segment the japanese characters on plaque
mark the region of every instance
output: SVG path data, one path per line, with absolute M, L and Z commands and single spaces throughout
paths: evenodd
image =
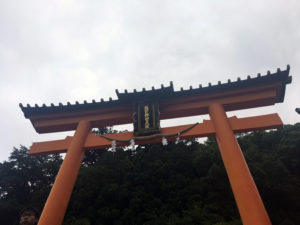
M 138 102 L 134 104 L 134 112 L 133 116 L 134 126 L 134 135 L 137 136 L 141 136 L 153 134 L 161 132 L 160 131 L 160 129 L 159 106 L 157 102 Z

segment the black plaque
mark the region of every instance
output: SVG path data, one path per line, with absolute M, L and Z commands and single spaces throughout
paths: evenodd
M 158 133 L 160 132 L 160 125 L 159 110 L 159 106 L 157 102 L 139 102 L 134 104 L 134 113 L 133 117 L 134 121 L 134 134 L 135 136 L 148 135 Z

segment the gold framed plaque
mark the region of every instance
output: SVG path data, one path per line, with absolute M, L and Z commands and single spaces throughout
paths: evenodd
M 160 129 L 159 106 L 157 102 L 138 102 L 134 104 L 134 112 L 133 116 L 134 124 L 134 134 L 135 136 L 148 135 L 158 133 L 160 132 Z

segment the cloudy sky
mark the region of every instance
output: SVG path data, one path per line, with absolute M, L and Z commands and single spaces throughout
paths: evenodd
M 68 133 L 38 135 L 20 110 L 19 103 L 28 104 L 54 104 L 87 100 L 87 101 L 112 98 L 116 99 L 115 89 L 128 90 L 157 87 L 161 84 L 167 85 L 173 80 L 175 90 L 201 84 L 205 86 L 210 82 L 214 84 L 220 81 L 234 80 L 238 77 L 245 79 L 247 75 L 256 76 L 257 73 L 266 74 L 267 70 L 275 72 L 277 68 L 285 69 L 287 64 L 291 65 L 292 84 L 288 85 L 284 102 L 274 106 L 228 113 L 241 117 L 278 112 L 285 124 L 293 124 L 300 121 L 300 116 L 294 112 L 295 108 L 300 106 L 300 0 L 275 1 L 277 0 L 226 1 L 216 0 L 205 1 L 173 0 L 116 0 L 112 1 L 100 0 L 75 1 L 69 0 L 48 0 L 43 1 L 0 0 L 0 96 L 1 104 L 0 133 L 1 141 L 0 162 L 7 159 L 13 148 L 22 145 L 29 147 L 32 142 L 64 138 Z M 205 116 L 161 123 L 164 125 L 200 122 Z

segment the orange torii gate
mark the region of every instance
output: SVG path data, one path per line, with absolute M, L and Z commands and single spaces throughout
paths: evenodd
M 61 225 L 63 220 L 85 151 L 92 149 L 102 149 L 112 146 L 113 141 L 117 146 L 126 146 L 132 138 L 136 144 L 142 144 L 160 142 L 162 137 L 174 141 L 179 134 L 181 138 L 195 138 L 215 135 L 217 140 L 230 183 L 242 221 L 244 225 L 266 225 L 271 223 L 260 196 L 236 139 L 234 133 L 283 127 L 283 123 L 277 114 L 273 114 L 239 119 L 235 117 L 227 118 L 226 111 L 246 109 L 271 105 L 279 102 L 283 102 L 286 84 L 292 83 L 289 74 L 290 67 L 288 65 L 286 70 L 282 71 L 278 69 L 273 75 L 269 71 L 264 77 L 259 74 L 254 79 L 249 76 L 246 80 L 237 79 L 237 81 L 224 83 L 218 82 L 217 86 L 209 84 L 207 87 L 191 88 L 187 90 L 174 91 L 172 81 L 168 87 L 162 86 L 158 89 L 146 90 L 120 93 L 116 90 L 118 100 L 113 100 L 96 102 L 96 101 L 63 105 L 64 104 L 45 106 L 20 106 L 26 118 L 30 119 L 33 126 L 38 133 L 43 133 L 76 130 L 74 136 L 62 140 L 34 143 L 31 148 L 29 154 L 45 154 L 67 152 L 45 205 L 39 221 L 38 225 Z M 211 119 L 192 125 L 185 125 L 160 129 L 159 119 L 166 119 L 199 115 L 209 114 Z M 132 123 L 134 119 L 134 132 L 117 133 L 98 136 L 90 132 L 92 128 Z M 142 117 L 143 123 L 138 125 Z

